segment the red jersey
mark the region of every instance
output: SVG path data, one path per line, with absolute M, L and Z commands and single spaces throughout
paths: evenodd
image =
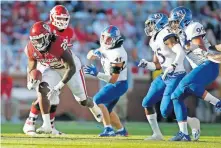
M 48 48 L 49 48 L 47 52 L 43 53 L 41 53 L 36 49 L 35 48 L 30 41 L 28 43 L 25 49 L 25 52 L 29 59 L 37 60 L 38 63 L 39 61 L 42 65 L 51 67 L 52 68 L 56 69 L 63 68 L 64 66 L 64 64 L 61 58 L 62 55 L 64 51 L 68 49 L 67 44 L 67 40 L 60 36 L 56 36 L 56 40 L 51 42 L 51 43 Z
M 50 23 L 48 24 L 51 30 L 51 32 L 58 36 L 61 36 L 68 40 L 68 44 L 73 44 L 74 40 L 74 32 L 72 28 L 71 27 L 67 27 L 65 30 L 61 31 L 58 30 L 56 26 L 55 26 Z

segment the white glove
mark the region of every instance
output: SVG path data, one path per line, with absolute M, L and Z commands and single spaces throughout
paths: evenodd
M 162 76 L 162 79 L 165 80 L 165 79 L 167 75 L 167 74 L 171 74 L 171 76 L 174 72 L 176 68 L 176 64 L 171 64 L 171 66 L 167 67 Z
M 156 66 L 155 63 L 146 61 L 145 59 L 141 59 L 138 65 L 138 67 L 140 67 L 148 69 L 152 71 L 156 70 Z
M 35 80 L 31 78 L 28 82 L 27 84 L 27 88 L 30 90 L 34 89 L 39 86 L 40 82 L 40 80 Z
M 58 97 L 60 93 L 61 88 L 65 85 L 62 81 L 58 83 L 55 87 L 50 89 L 50 91 L 47 95 L 49 101 L 54 102 L 53 100 L 57 98 L 55 97 Z

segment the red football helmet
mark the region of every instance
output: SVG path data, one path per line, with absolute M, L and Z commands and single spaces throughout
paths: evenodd
M 51 23 L 59 29 L 62 30 L 67 28 L 69 24 L 70 18 L 70 16 L 68 10 L 62 5 L 58 5 L 54 7 L 53 8 L 50 12 L 50 19 Z
M 45 23 L 41 21 L 39 22 L 37 22 L 31 27 L 30 32 L 30 37 L 29 35 L 32 45 L 39 51 L 45 51 L 47 47 L 50 43 L 51 42 L 50 39 L 51 32 L 49 27 L 48 24 Z

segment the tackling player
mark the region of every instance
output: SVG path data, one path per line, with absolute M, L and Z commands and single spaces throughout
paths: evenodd
M 40 84 L 32 80 L 30 76 L 28 83 L 28 88 L 31 89 L 35 88 L 37 92 L 38 96 L 38 100 L 43 120 L 43 124 L 40 128 L 36 130 L 37 133 L 52 133 L 52 125 L 51 127 L 49 112 L 53 109 L 53 105 L 59 104 L 59 95 L 61 90 L 66 83 L 70 89 L 78 102 L 83 106 L 89 107 L 90 110 L 98 121 L 101 121 L 101 117 L 102 117 L 100 109 L 94 104 L 92 100 L 87 98 L 85 83 L 83 73 L 81 69 L 81 64 L 79 58 L 73 54 L 67 45 L 68 44 L 67 40 L 60 36 L 57 36 L 50 32 L 50 27 L 46 23 L 42 22 L 36 22 L 32 27 L 30 31 L 30 41 L 26 47 L 25 52 L 28 58 L 28 75 L 32 70 L 37 68 L 37 63 L 41 64 L 40 70 L 42 74 L 42 80 Z M 25 133 L 32 132 L 33 134 L 35 129 L 25 130 Z
M 84 74 L 89 74 L 98 78 L 106 82 L 107 83 L 93 98 L 94 102 L 99 106 L 103 114 L 104 131 L 98 136 L 103 137 L 114 136 L 118 135 L 123 136 L 127 136 L 128 134 L 126 130 L 121 123 L 117 114 L 112 110 L 118 101 L 120 97 L 126 92 L 128 88 L 127 75 L 127 54 L 123 46 L 123 40 L 120 34 L 119 29 L 115 26 L 110 26 L 105 28 L 101 34 L 100 41 L 101 47 L 96 50 L 91 50 L 88 54 L 87 58 L 91 60 L 96 58 L 100 59 L 103 67 L 104 73 L 97 71 L 95 66 L 91 65 L 92 66 L 84 66 Z M 115 133 L 112 126 L 116 127 L 117 131 Z
M 50 21 L 48 24 L 50 27 L 51 32 L 56 35 L 64 37 L 68 42 L 67 46 L 71 48 L 74 40 L 74 33 L 72 28 L 67 25 L 69 25 L 70 17 L 68 10 L 65 7 L 61 5 L 56 5 L 55 8 L 54 6 L 50 12 Z M 39 104 L 38 99 L 32 104 L 31 109 L 29 115 L 29 116 L 26 121 L 24 126 L 23 131 L 26 133 L 27 130 L 34 130 L 35 128 L 35 122 L 40 112 Z M 55 118 L 55 114 L 57 106 L 58 105 L 54 105 L 50 108 L 52 108 L 50 111 L 50 118 L 53 129 L 52 135 L 53 134 L 61 134 L 61 132 L 57 131 L 55 128 L 55 122 L 54 124 Z M 40 65 L 39 63 L 38 68 L 41 68 L 41 64 Z
M 187 111 L 183 109 L 184 104 L 182 100 L 187 96 L 191 94 L 204 99 L 205 101 L 209 102 L 215 106 L 217 110 L 221 110 L 221 101 L 213 96 L 205 90 L 205 87 L 214 81 L 217 77 L 219 73 L 219 66 L 218 64 L 208 60 L 206 56 L 207 54 L 207 50 L 210 45 L 205 36 L 206 33 L 203 26 L 199 23 L 192 20 L 192 14 L 190 10 L 186 8 L 182 7 L 177 7 L 171 11 L 170 18 L 170 26 L 176 31 L 180 29 L 184 31 L 184 45 L 186 45 L 186 56 L 188 60 L 193 68 L 193 70 L 183 78 L 176 89 L 173 93 L 171 98 L 172 98 L 174 102 L 179 102 L 178 105 L 174 106 L 175 113 L 177 118 L 184 118 L 180 122 L 184 125 L 179 129 L 186 132 L 180 132 L 170 140 L 174 141 L 178 141 L 183 140 L 187 132 L 187 128 L 186 117 Z
M 153 71 L 162 69 L 164 73 L 159 76 L 152 82 L 147 94 L 143 100 L 142 105 L 144 107 L 146 116 L 148 120 L 153 131 L 153 135 L 145 140 L 163 140 L 163 137 L 160 131 L 157 121 L 157 115 L 154 106 L 157 102 L 161 101 L 160 110 L 163 117 L 166 118 L 172 111 L 173 107 L 173 103 L 171 99 L 171 95 L 179 83 L 186 74 L 183 62 L 184 62 L 185 54 L 177 38 L 176 34 L 172 33 L 168 25 L 168 18 L 165 14 L 159 13 L 154 13 L 156 14 L 151 14 L 148 18 L 145 23 L 145 32 L 147 36 L 151 36 L 150 42 L 149 44 L 154 52 L 153 62 L 149 62 L 143 59 L 140 62 L 138 66 Z M 189 124 L 192 129 L 197 128 L 193 126 L 194 121 L 199 123 L 199 120 L 195 118 L 187 118 L 190 120 Z M 189 134 L 186 134 L 186 139 L 190 140 Z

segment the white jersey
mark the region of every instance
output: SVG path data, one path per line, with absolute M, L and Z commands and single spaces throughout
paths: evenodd
M 174 33 L 171 32 L 169 27 L 166 27 L 163 29 L 158 33 L 153 36 L 152 37 L 149 44 L 152 49 L 157 57 L 161 66 L 163 71 L 168 67 L 172 65 L 175 60 L 176 56 L 176 53 L 172 51 L 173 50 L 169 48 L 165 45 L 164 41 L 171 36 L 174 36 Z M 176 64 L 178 64 L 175 70 L 175 72 L 183 72 L 185 71 L 184 67 L 184 63 L 183 63 L 185 56 L 183 56 L 183 58 Z M 182 54 L 186 54 L 184 52 L 184 50 Z
M 101 63 L 103 67 L 104 71 L 105 74 L 107 75 L 111 75 L 111 64 L 124 63 L 122 70 L 120 73 L 119 77 L 117 81 L 122 81 L 127 80 L 127 53 L 124 48 L 123 46 L 120 47 L 112 49 L 103 49 L 99 51 L 102 53 L 101 59 Z
M 206 52 L 199 48 L 195 48 L 194 50 L 194 46 L 197 46 L 191 43 L 191 40 L 199 36 L 202 36 L 204 41 L 205 46 L 208 50 L 209 46 L 211 46 L 209 42 L 208 41 L 205 36 L 206 34 L 205 30 L 202 24 L 201 24 L 197 22 L 191 22 L 184 30 L 186 37 L 186 41 L 189 42 L 190 42 L 190 48 L 192 48 L 192 50 L 186 51 L 187 59 L 190 63 L 193 68 L 197 67 L 197 65 L 199 65 L 203 63 L 203 62 L 207 60 L 208 59 L 204 56 L 203 52 Z M 200 54 L 201 53 L 203 54 Z

